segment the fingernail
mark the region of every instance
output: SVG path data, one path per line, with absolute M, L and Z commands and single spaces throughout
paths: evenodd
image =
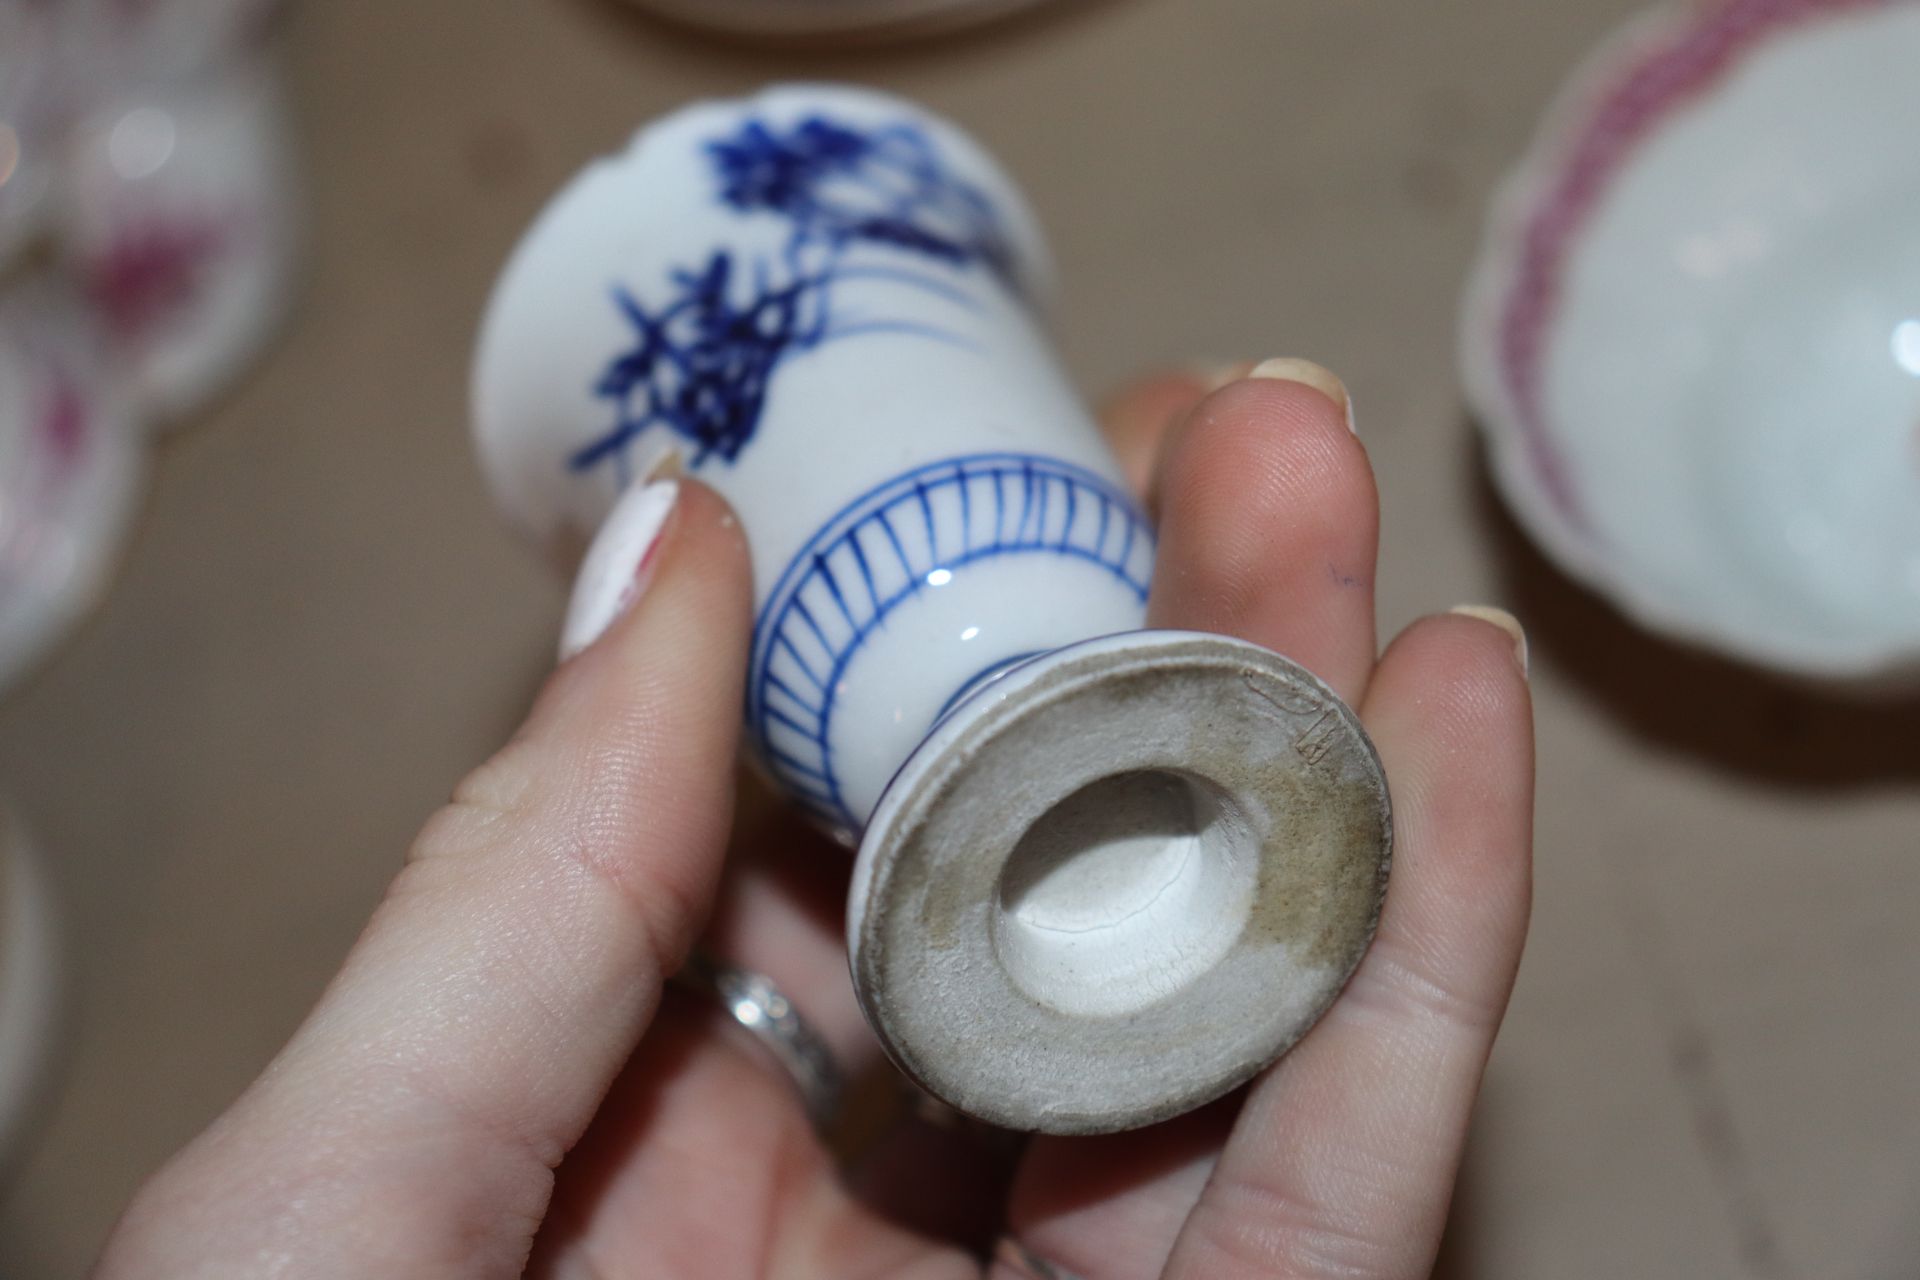
M 1505 610 L 1493 606 L 1471 605 L 1462 605 L 1449 610 L 1453 614 L 1478 619 L 1498 627 L 1510 637 L 1523 676 L 1530 676 L 1529 647 L 1524 630 L 1515 616 Z
M 635 449 L 637 464 L 628 488 L 638 488 L 657 480 L 678 478 L 685 473 L 683 452 L 677 443 L 669 441 L 646 441 Z M 547 538 L 544 549 L 549 563 L 560 577 L 578 577 L 593 541 L 573 524 L 567 523 L 558 528 Z
M 631 473 L 635 478 L 633 483 L 642 485 L 664 479 L 676 479 L 685 474 L 683 451 L 678 442 L 670 440 L 657 440 L 643 445 L 635 451 L 636 469 Z
M 1267 379 L 1297 382 L 1308 386 L 1320 392 L 1333 402 L 1342 413 L 1349 431 L 1357 434 L 1352 400 L 1345 385 L 1339 377 L 1321 365 L 1307 360 L 1294 358 L 1267 359 L 1255 366 L 1246 376 L 1251 379 Z
M 1208 360 L 1197 360 L 1188 366 L 1188 373 L 1209 393 L 1246 378 L 1255 366 L 1254 362 L 1244 360 L 1231 362 Z
M 662 479 L 631 485 L 616 504 L 587 553 L 575 584 L 562 633 L 560 658 L 563 663 L 590 646 L 642 596 L 652 576 L 655 556 L 665 525 L 676 504 L 680 489 L 678 480 Z

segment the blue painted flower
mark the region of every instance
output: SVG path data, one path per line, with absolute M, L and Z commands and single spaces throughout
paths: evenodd
M 816 346 L 825 336 L 824 296 L 818 279 L 801 279 L 773 289 L 762 277 L 738 287 L 733 256 L 721 250 L 698 273 L 676 272 L 674 301 L 653 313 L 625 289 L 616 290 L 615 301 L 634 330 L 635 344 L 609 364 L 594 391 L 618 406 L 617 428 L 573 455 L 573 467 L 586 470 L 610 456 L 623 464 L 626 445 L 652 425 L 665 425 L 694 447 L 689 465 L 698 465 L 713 454 L 732 462 L 758 425 L 774 368 L 787 355 Z M 745 302 L 735 303 L 734 294 L 744 292 Z
M 709 151 L 721 181 L 721 197 L 742 212 L 771 211 L 793 220 L 797 239 L 823 239 L 839 245 L 860 241 L 888 244 L 960 265 L 983 263 L 1012 285 L 1012 255 L 992 205 L 978 189 L 949 173 L 925 131 L 909 123 L 895 123 L 866 133 L 815 115 L 782 132 L 751 119 L 733 136 L 710 144 Z
M 616 406 L 616 424 L 569 459 L 579 472 L 611 462 L 625 481 L 628 449 L 641 433 L 662 425 L 693 446 L 688 465 L 735 460 L 759 427 L 773 375 L 783 360 L 834 339 L 885 332 L 958 342 L 954 335 L 926 325 L 836 314 L 832 297 L 837 281 L 883 279 L 934 294 L 958 306 L 974 305 L 962 289 L 930 273 L 849 255 L 860 244 L 912 253 L 955 269 L 981 265 L 1013 288 L 1011 253 L 991 204 L 979 190 L 950 174 L 923 130 L 904 122 L 865 132 L 815 115 L 782 132 L 754 119 L 709 146 L 723 202 L 742 213 L 773 212 L 792 224 L 786 246 L 776 262 L 755 261 L 749 273 L 726 250 L 716 251 L 701 270 L 672 272 L 667 301 L 653 310 L 624 286 L 613 289 L 614 301 L 635 333 L 632 345 L 608 363 L 593 391 Z
M 748 120 L 737 135 L 710 143 L 709 153 L 722 181 L 721 197 L 741 211 L 770 210 L 801 220 L 811 215 L 813 191 L 832 173 L 852 171 L 873 151 L 873 143 L 867 136 L 816 116 L 803 122 L 783 138 L 759 120 Z

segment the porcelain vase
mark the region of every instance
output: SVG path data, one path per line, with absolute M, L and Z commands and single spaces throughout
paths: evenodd
M 1052 285 L 1046 247 L 1028 205 L 996 163 L 960 130 L 910 103 L 859 88 L 799 84 L 687 108 L 641 131 L 623 152 L 589 166 L 542 214 L 507 264 L 482 324 L 473 384 L 477 445 L 498 501 L 530 535 L 561 555 L 588 539 L 624 485 L 669 454 L 735 505 L 747 530 L 757 589 L 746 715 L 750 749 L 788 796 L 857 853 L 849 902 L 849 953 L 861 1006 L 897 1064 L 948 1103 L 1007 1128 L 1083 1134 L 1134 1127 L 1189 1110 L 1241 1083 L 1297 1040 L 1335 998 L 1372 937 L 1392 843 L 1387 795 L 1377 759 L 1354 715 L 1310 673 L 1270 651 L 1220 636 L 1144 630 L 1155 540 L 1093 421 L 1056 363 L 1040 320 Z

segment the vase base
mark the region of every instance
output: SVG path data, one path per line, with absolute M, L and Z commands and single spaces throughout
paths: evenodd
M 1236 639 L 1191 633 L 1135 632 L 1069 646 L 1017 667 L 953 709 L 902 768 L 869 821 L 854 876 L 848 924 L 854 983 L 867 1017 L 895 1062 L 929 1091 L 966 1113 L 1008 1129 L 1063 1134 L 1108 1133 L 1158 1123 L 1231 1091 L 1291 1047 L 1325 1012 L 1363 956 L 1378 919 L 1392 847 L 1389 801 L 1379 761 L 1353 713 L 1317 679 L 1287 659 Z

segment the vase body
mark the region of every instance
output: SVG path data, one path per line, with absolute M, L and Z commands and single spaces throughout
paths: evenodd
M 1281 656 L 1228 637 L 1144 631 L 1154 541 L 1090 416 L 1057 367 L 1039 320 L 1049 286 L 1046 250 L 1025 201 L 976 143 L 918 107 L 867 90 L 803 84 L 685 109 L 641 131 L 623 153 L 592 165 L 553 201 L 512 256 L 483 321 L 473 383 L 477 445 L 498 501 L 523 528 L 564 560 L 591 537 L 625 486 L 672 462 L 724 494 L 744 522 L 755 577 L 756 613 L 745 713 L 750 747 L 788 796 L 857 852 L 849 896 L 849 953 L 856 996 L 894 1062 L 941 1099 L 1008 1129 L 1106 1132 L 1165 1120 L 1234 1088 L 1296 1041 L 1332 1001 L 1373 935 L 1391 846 L 1385 781 L 1358 721 L 1322 683 Z
M 752 747 L 776 779 L 813 816 L 851 842 L 905 756 L 965 690 L 1019 661 L 1084 638 L 1142 626 L 1153 541 L 1090 417 L 1057 367 L 1036 315 L 1049 285 L 1045 250 L 1024 201 L 977 145 L 904 102 L 861 90 L 804 86 L 688 109 L 642 132 L 624 154 L 591 167 L 545 213 L 502 278 L 481 342 L 475 391 L 481 451 L 501 502 L 537 537 L 562 544 L 591 535 L 626 482 L 669 450 L 743 513 L 753 560 L 758 608 L 747 714 Z

